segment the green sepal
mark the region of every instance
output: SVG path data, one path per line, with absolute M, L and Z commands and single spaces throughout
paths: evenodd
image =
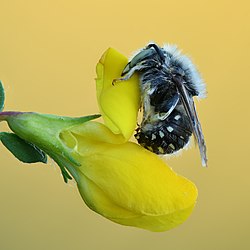
M 68 183 L 68 180 L 72 180 L 72 178 L 68 172 L 66 168 L 65 164 L 64 164 L 62 159 L 56 155 L 52 154 L 50 154 L 50 156 L 57 164 L 60 168 L 61 172 L 62 175 L 65 183 Z
M 37 147 L 34 145 L 22 139 L 15 134 L 13 133 L 1 132 L 0 135 L 0 139 L 5 147 L 19 160 L 25 163 L 34 163 L 38 162 L 47 163 L 47 157 L 45 153 Z
M 5 119 L 8 123 L 12 131 L 20 137 L 32 143 L 48 154 L 50 155 L 50 152 L 60 155 L 68 160 L 72 163 L 77 166 L 81 165 L 76 159 L 71 156 L 71 150 L 64 145 L 60 140 L 59 135 L 62 130 L 91 120 L 100 117 L 100 115 L 93 115 L 82 117 L 73 118 L 69 117 L 65 117 L 48 114 L 44 114 L 34 113 L 30 112 L 24 113 L 19 112 L 8 115 Z
M 98 118 L 101 115 L 93 115 L 82 117 L 65 117 L 48 114 L 42 114 L 30 112 L 25 113 L 21 112 L 2 112 L 0 115 L 0 119 L 7 121 L 10 128 L 16 135 L 24 140 L 29 142 L 36 146 L 44 152 L 56 162 L 60 168 L 65 182 L 66 182 L 73 177 L 77 181 L 78 176 L 77 172 L 74 168 L 82 165 L 78 160 L 78 154 L 75 154 L 73 149 L 68 147 L 62 140 L 60 137 L 61 132 L 77 125 L 80 125 L 91 120 Z
M 4 107 L 5 97 L 4 88 L 1 81 L 0 82 L 0 113 L 2 111 Z

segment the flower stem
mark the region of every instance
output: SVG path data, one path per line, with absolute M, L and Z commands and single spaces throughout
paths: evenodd
M 0 112 L 0 122 L 3 121 L 7 120 L 8 117 L 17 115 L 22 113 L 24 112 L 12 111 L 7 111 L 3 112 Z

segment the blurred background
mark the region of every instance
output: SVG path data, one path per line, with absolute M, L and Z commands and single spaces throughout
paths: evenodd
M 194 60 L 207 84 L 208 98 L 197 103 L 197 108 L 208 148 L 209 168 L 205 169 L 201 167 L 198 148 L 194 147 L 177 157 L 168 160 L 168 164 L 178 173 L 192 180 L 199 188 L 199 197 L 197 205 L 191 217 L 181 226 L 163 233 L 154 233 L 113 223 L 92 212 L 83 202 L 74 183 L 65 184 L 56 165 L 52 162 L 46 165 L 40 164 L 21 164 L 0 144 L 0 249 L 6 250 L 27 249 L 106 249 L 133 250 L 137 249 L 154 250 L 168 249 L 175 250 L 217 250 L 250 249 L 249 234 L 250 212 L 250 166 L 248 158 L 249 144 L 249 106 L 250 32 L 249 1 L 212 0 L 208 1 L 195 0 L 185 1 L 115 1 L 45 0 L 41 1 L 25 0 L 0 0 L 0 78 L 4 85 L 6 93 L 5 110 L 32 111 L 70 116 L 78 116 L 97 113 L 98 109 L 95 94 L 95 66 L 103 52 L 109 47 L 113 47 L 125 55 L 131 56 L 133 52 L 152 40 L 160 44 L 167 43 L 175 43 Z M 0 131 L 7 130 L 7 126 L 1 123 Z

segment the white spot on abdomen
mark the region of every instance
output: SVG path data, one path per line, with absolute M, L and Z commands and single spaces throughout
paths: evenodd
M 158 147 L 159 152 L 163 154 L 164 152 L 163 148 L 162 147 Z
M 173 149 L 174 150 L 175 150 L 175 146 L 173 144 L 169 144 L 169 147 Z
M 176 120 L 178 120 L 182 117 L 180 115 L 176 115 L 174 118 Z
M 170 133 L 174 130 L 171 126 L 168 126 L 167 129 Z
M 159 136 L 162 138 L 165 136 L 163 132 L 161 131 L 159 131 Z

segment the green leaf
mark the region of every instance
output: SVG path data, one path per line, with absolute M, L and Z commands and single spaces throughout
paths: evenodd
M 38 162 L 47 163 L 47 157 L 45 153 L 37 147 L 34 145 L 30 143 L 25 141 L 16 135 L 16 134 L 4 132 L 0 132 L 0 139 L 5 147 L 13 154 L 16 158 L 25 163 L 33 163 Z
M 4 106 L 5 96 L 4 90 L 1 80 L 0 83 L 0 113 L 2 111 Z

